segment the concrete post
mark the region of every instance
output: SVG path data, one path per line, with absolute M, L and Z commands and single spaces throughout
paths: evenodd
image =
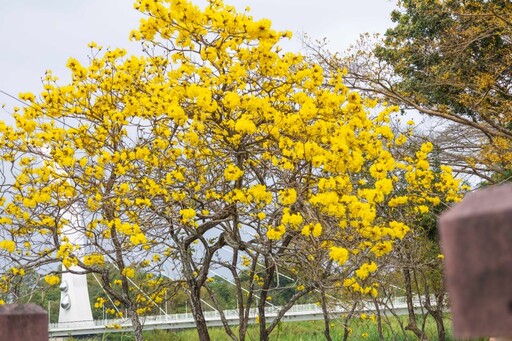
M 48 317 L 46 311 L 41 307 L 34 304 L 13 304 L 0 306 L 0 340 L 13 341 L 48 341 Z
M 77 266 L 71 266 L 70 270 L 77 272 L 73 273 L 67 272 L 62 274 L 60 287 L 61 293 L 61 297 L 58 322 L 60 323 L 80 321 L 84 322 L 88 321 L 93 324 L 93 317 L 89 299 L 89 295 L 86 274 L 79 274 L 84 270 Z M 84 233 L 83 232 L 85 224 L 80 218 L 81 216 L 73 206 L 68 211 L 64 213 L 64 216 L 70 223 L 62 229 L 62 237 L 66 237 L 72 244 L 83 246 L 85 243 Z M 81 258 L 80 250 L 75 254 Z
M 451 208 L 440 217 L 440 229 L 441 245 L 445 258 L 445 270 L 453 320 L 454 333 L 457 338 L 469 338 L 490 336 L 508 338 L 512 336 L 512 183 L 488 188 L 471 193 L 460 203 Z

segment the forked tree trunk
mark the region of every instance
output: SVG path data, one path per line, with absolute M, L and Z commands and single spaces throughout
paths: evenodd
M 446 338 L 445 333 L 445 328 L 443 318 L 443 302 L 445 294 L 442 292 L 435 295 L 436 305 L 435 307 L 432 306 L 431 301 L 429 297 L 427 297 L 426 307 L 429 314 L 432 316 L 436 323 L 438 337 L 437 340 L 441 341 L 445 341 Z
M 406 298 L 408 313 L 408 323 L 405 329 L 413 332 L 418 338 L 418 339 L 424 341 L 429 339 L 424 332 L 417 327 L 416 319 L 416 315 L 414 310 L 413 299 L 414 294 L 412 288 L 412 282 L 410 269 L 406 267 L 403 269 L 404 281 L 405 279 Z
M 438 337 L 437 340 L 441 341 L 445 341 L 446 338 L 445 333 L 446 333 L 443 319 L 443 315 L 442 310 L 436 310 L 431 313 L 431 314 L 435 320 L 436 321 Z

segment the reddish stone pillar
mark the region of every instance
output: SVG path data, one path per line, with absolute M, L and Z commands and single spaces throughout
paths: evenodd
M 453 320 L 454 333 L 457 338 L 467 338 L 491 336 L 512 337 L 512 183 L 487 188 L 468 194 L 464 200 L 450 209 L 441 216 L 439 222 L 442 251 L 445 257 L 445 270 Z
M 48 341 L 49 337 L 48 332 L 48 317 L 46 311 L 42 308 L 34 304 L 13 304 L 0 306 L 0 340 L 4 341 Z

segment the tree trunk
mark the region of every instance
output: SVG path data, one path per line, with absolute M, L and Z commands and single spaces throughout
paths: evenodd
M 432 315 L 436 322 L 437 327 L 438 339 L 440 341 L 445 341 L 445 329 L 442 310 L 436 310 L 431 312 L 431 316 Z
M 414 310 L 413 299 L 412 282 L 410 269 L 406 267 L 403 270 L 404 280 L 405 278 L 406 299 L 408 311 L 408 323 L 405 329 L 413 332 L 419 339 L 423 341 L 428 339 L 426 335 L 423 331 L 418 328 L 416 321 L 416 315 Z
M 259 302 L 258 303 L 258 307 L 259 319 L 260 341 L 269 341 L 269 331 L 266 327 L 266 317 L 265 306 L 268 295 L 269 289 L 271 285 L 273 275 L 274 275 L 276 267 L 274 263 L 270 261 L 268 255 L 265 258 L 265 265 L 266 271 L 265 275 L 264 282 L 261 289 Z
M 133 331 L 134 333 L 135 341 L 144 341 L 143 332 L 143 327 L 140 321 L 140 319 L 137 313 L 133 311 L 130 313 L 130 317 L 132 324 Z
M 237 299 L 239 302 L 239 313 L 240 317 L 239 322 L 240 320 L 239 333 L 239 341 L 245 341 L 248 327 L 249 323 L 249 319 L 251 307 L 253 302 L 254 284 L 252 283 L 250 287 L 247 299 L 244 306 L 243 296 L 243 292 L 239 291 L 237 295 Z M 253 277 L 254 271 L 252 271 L 251 282 L 253 282 Z
M 222 324 L 226 333 L 231 339 L 235 341 L 239 341 L 239 340 L 236 336 L 231 329 L 220 304 L 219 303 L 215 295 L 215 294 L 209 286 L 205 286 L 204 288 L 206 289 L 208 293 L 214 307 L 218 310 Z
M 343 341 L 347 341 L 350 334 L 349 326 L 348 325 L 349 321 L 352 317 L 357 306 L 357 302 L 355 302 L 352 306 L 352 307 L 349 314 L 347 314 L 344 320 L 343 326 L 344 328 L 343 337 Z
M 382 318 L 381 313 L 377 299 L 374 298 L 374 304 L 376 309 L 377 325 L 378 332 L 379 336 L 379 340 L 383 341 L 384 339 L 382 325 Z
M 266 325 L 265 305 L 266 293 L 261 295 L 261 297 L 258 304 L 259 322 L 259 333 L 260 341 L 268 341 L 269 339 L 269 333 L 267 332 Z
M 191 291 L 190 299 L 193 316 L 195 321 L 198 334 L 199 340 L 204 341 L 209 341 L 210 339 L 208 329 L 204 315 L 203 310 L 201 303 L 200 292 L 200 287 L 199 289 L 194 281 L 190 281 L 193 282 L 188 284 L 192 284 L 190 289 Z
M 434 308 L 432 305 L 431 298 L 428 296 L 426 298 L 426 303 L 425 305 L 429 314 L 432 316 L 436 323 L 437 332 L 438 336 L 437 340 L 442 341 L 446 340 L 445 332 L 445 328 L 443 318 L 443 301 L 445 296 L 445 292 L 439 292 L 435 294 L 435 302 L 436 304 Z M 428 290 L 427 293 L 428 294 Z
M 325 293 L 324 289 L 322 289 L 321 296 L 321 306 L 323 314 L 324 326 L 324 332 L 323 332 L 325 337 L 327 341 L 332 341 L 332 339 L 330 335 L 330 322 Z

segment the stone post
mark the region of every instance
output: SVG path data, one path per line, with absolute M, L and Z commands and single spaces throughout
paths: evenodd
M 48 332 L 48 317 L 46 311 L 41 307 L 34 304 L 13 304 L 0 306 L 0 340 L 13 341 L 48 341 L 49 337 Z
M 491 336 L 507 339 L 512 336 L 512 183 L 487 188 L 468 194 L 464 200 L 441 215 L 439 223 L 442 251 L 445 257 L 445 271 L 453 321 L 454 333 L 457 338 L 469 338 Z

